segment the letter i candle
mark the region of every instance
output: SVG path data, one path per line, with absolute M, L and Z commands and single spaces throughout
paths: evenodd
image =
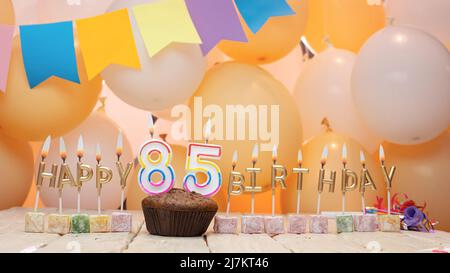
M 124 206 L 123 208 L 124 201 L 125 189 L 127 184 L 127 180 L 131 171 L 132 167 L 133 166 L 131 162 L 127 163 L 125 170 L 120 160 L 121 156 L 123 152 L 123 136 L 121 131 L 119 131 L 116 148 L 117 161 L 116 164 L 120 178 L 121 192 L 120 212 L 113 212 L 111 218 L 111 232 L 131 232 L 132 226 L 132 215 L 129 213 L 124 211 Z
M 272 190 L 272 216 L 264 216 L 264 224 L 266 233 L 271 234 L 280 234 L 285 232 L 284 227 L 284 220 L 283 216 L 276 216 L 275 203 L 275 196 L 276 186 L 277 182 L 279 182 L 283 190 L 286 189 L 286 185 L 285 181 L 287 172 L 285 167 L 281 165 L 277 165 L 277 146 L 275 145 L 272 152 L 272 159 L 273 163 L 272 168 L 271 182 Z M 279 171 L 281 175 L 277 175 Z
M 238 153 L 236 149 L 233 154 L 232 163 L 232 171 L 230 172 L 228 188 L 227 193 L 227 204 L 226 215 L 215 215 L 214 230 L 217 233 L 228 233 L 232 234 L 237 232 L 238 216 L 230 216 L 230 209 L 231 195 L 235 196 L 243 194 L 244 188 L 245 178 L 241 173 L 236 171 L 236 167 L 238 159 Z
M 298 163 L 298 168 L 293 168 L 292 170 L 294 174 L 297 174 L 297 191 L 296 210 L 296 214 L 288 214 L 288 233 L 301 234 L 306 232 L 307 223 L 309 217 L 304 215 L 300 215 L 301 195 L 302 188 L 303 184 L 303 173 L 309 173 L 309 169 L 302 168 L 302 162 L 303 158 L 301 149 L 299 150 L 297 159 Z
M 96 168 L 96 179 L 97 197 L 97 201 L 98 215 L 90 215 L 90 233 L 101 233 L 110 231 L 110 215 L 101 215 L 101 194 L 102 186 L 107 183 L 111 181 L 112 177 L 112 172 L 110 168 L 101 165 L 101 148 L 99 144 L 97 144 L 96 149 L 96 159 L 97 163 Z
M 246 171 L 250 173 L 250 186 L 246 186 L 245 191 L 251 193 L 251 215 L 242 215 L 241 232 L 244 233 L 264 233 L 264 217 L 260 215 L 255 215 L 254 211 L 255 203 L 255 192 L 262 192 L 262 186 L 256 186 L 256 175 L 261 172 L 261 168 L 255 168 L 258 157 L 258 153 L 259 149 L 256 143 L 253 148 L 252 155 L 252 168 L 246 168 Z
M 387 193 L 388 211 L 388 215 L 379 215 L 378 219 L 380 231 L 395 232 L 399 232 L 401 227 L 400 226 L 400 219 L 399 215 L 391 215 L 391 191 L 393 178 L 397 167 L 393 166 L 391 167 L 389 172 L 389 174 L 385 165 L 385 157 L 384 150 L 382 145 L 380 145 L 379 152 L 379 157 L 381 165 L 383 176 L 387 186 Z

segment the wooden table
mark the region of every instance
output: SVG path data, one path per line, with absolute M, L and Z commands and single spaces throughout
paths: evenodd
M 146 230 L 142 213 L 138 211 L 130 211 L 133 215 L 133 231 L 129 233 L 79 234 L 61 235 L 41 233 L 24 233 L 24 215 L 29 209 L 18 207 L 0 211 L 0 252 L 128 252 L 132 253 L 143 252 L 184 252 L 191 253 L 198 252 L 202 253 L 215 252 L 249 253 L 268 252 L 293 252 L 297 253 L 314 252 L 349 252 L 353 253 L 368 252 L 429 252 L 433 249 L 445 249 L 450 247 L 450 233 L 439 231 L 428 233 L 405 231 L 398 233 L 384 233 L 380 232 L 368 233 L 361 233 L 357 232 L 337 234 L 305 234 L 301 235 L 287 234 L 278 235 L 272 237 L 266 234 L 216 234 L 209 230 L 204 236 L 188 238 L 165 237 L 150 235 Z M 47 208 L 42 211 L 48 213 L 56 212 L 56 209 Z M 335 230 L 334 221 L 330 219 L 330 230 Z M 75 213 L 67 209 L 65 213 Z M 95 214 L 95 211 L 87 211 L 87 213 Z

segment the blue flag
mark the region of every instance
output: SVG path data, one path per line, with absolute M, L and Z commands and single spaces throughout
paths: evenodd
M 77 67 L 73 33 L 73 27 L 72 22 L 62 22 L 58 23 L 20 26 L 20 35 L 23 59 L 28 80 L 30 87 L 33 88 L 39 84 L 52 76 L 56 76 L 73 82 L 80 83 Z
M 257 33 L 270 17 L 279 16 L 284 16 L 296 14 L 285 0 L 235 0 L 236 5 L 240 13 L 247 25 L 253 33 Z

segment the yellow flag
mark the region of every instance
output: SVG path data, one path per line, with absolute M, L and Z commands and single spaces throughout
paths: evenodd
M 139 28 L 148 52 L 150 56 L 153 56 L 172 42 L 191 43 L 201 44 L 201 40 L 192 21 L 184 0 L 162 0 L 162 1 L 135 6 L 132 9 Z
M 127 9 L 122 9 L 113 12 L 98 16 L 85 19 L 76 20 L 77 33 L 80 46 L 87 73 L 88 79 L 92 79 L 110 64 L 117 64 L 139 69 L 140 67 L 139 57 L 137 51 L 130 21 Z

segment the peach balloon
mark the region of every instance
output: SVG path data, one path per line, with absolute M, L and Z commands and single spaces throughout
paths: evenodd
M 230 173 L 232 156 L 235 148 L 238 152 L 238 170 L 244 173 L 245 167 L 251 167 L 253 144 L 259 143 L 260 152 L 256 166 L 262 168 L 262 173 L 257 175 L 257 184 L 269 190 L 271 182 L 272 149 L 274 145 L 278 145 L 278 162 L 290 169 L 296 164 L 297 150 L 302 144 L 302 132 L 300 118 L 296 105 L 289 92 L 281 83 L 272 77 L 269 73 L 257 66 L 233 62 L 228 62 L 217 65 L 208 71 L 203 82 L 194 95 L 190 103 L 190 108 L 193 115 L 203 115 L 202 124 L 198 124 L 198 118 L 194 118 L 191 131 L 192 139 L 202 141 L 202 126 L 206 123 L 208 114 L 212 119 L 212 130 L 211 143 L 222 145 L 222 159 L 217 162 L 223 174 Z M 222 117 L 215 115 L 215 109 L 222 113 Z M 199 109 L 200 101 L 202 105 L 203 113 L 198 113 Z M 223 130 L 216 129 L 216 117 L 217 123 Z M 225 188 L 228 181 L 224 178 L 223 184 Z M 234 124 L 226 124 L 234 120 Z M 237 108 L 241 106 L 241 111 Z
M 385 21 L 384 10 L 382 6 L 372 6 L 368 5 L 367 0 L 315 0 L 310 2 L 307 28 L 305 32 L 305 36 L 308 42 L 317 53 L 327 48 L 324 39 L 327 35 L 330 41 L 335 47 L 350 50 L 354 52 L 358 52 L 360 48 L 371 35 L 385 26 Z
M 14 25 L 15 23 L 15 14 L 13 4 L 11 0 L 0 0 L 0 24 Z
M 0 209 L 5 209 L 16 206 L 21 206 L 25 200 L 29 191 L 33 177 L 33 162 L 34 164 L 33 153 L 31 147 L 28 143 L 23 141 L 14 139 L 1 133 L 0 134 L 0 171 L 1 175 L 0 184 Z
M 295 47 L 299 46 L 300 40 L 306 28 L 309 7 L 310 3 L 316 1 L 300 0 L 287 0 L 288 3 L 296 14 L 288 16 L 271 17 L 256 34 L 253 34 L 244 21 L 241 19 L 242 26 L 248 38 L 248 42 L 223 41 L 218 45 L 223 52 L 235 60 L 255 64 L 259 64 L 270 63 L 279 59 L 291 52 Z
M 32 89 L 30 89 L 24 67 L 21 49 L 20 48 L 20 42 L 17 37 L 14 41 L 8 79 L 8 84 L 5 93 L 0 93 L 0 127 L 3 132 L 14 138 L 30 141 L 44 140 L 47 135 L 57 136 L 62 135 L 74 128 L 87 118 L 96 104 L 101 88 L 101 78 L 97 77 L 88 82 L 85 72 L 83 63 L 78 51 L 78 68 L 81 84 L 74 83 L 69 81 L 54 77 L 49 79 Z
M 450 231 L 450 200 L 449 196 L 450 190 L 450 129 L 446 129 L 448 130 L 432 141 L 422 144 L 411 146 L 398 145 L 389 143 L 383 143 L 386 156 L 386 162 L 387 166 L 397 165 L 397 171 L 393 183 L 393 192 L 405 193 L 419 205 L 427 203 L 426 213 L 428 212 L 430 218 L 439 221 L 439 225 L 436 226 L 436 229 Z
M 321 160 L 322 152 L 326 144 L 330 152 L 325 166 L 326 172 L 326 177 L 329 177 L 330 171 L 336 171 L 336 181 L 334 193 L 328 193 L 328 185 L 325 185 L 321 197 L 321 211 L 341 211 L 342 205 L 341 179 L 342 161 L 341 156 L 343 143 L 346 144 L 348 151 L 347 168 L 357 173 L 359 178 L 362 167 L 360 161 L 360 150 L 365 151 L 366 165 L 377 188 L 377 192 L 367 189 L 365 195 L 365 202 L 366 206 L 373 206 L 377 195 L 384 197 L 386 194 L 386 187 L 381 174 L 381 170 L 379 165 L 361 145 L 351 138 L 334 132 L 329 131 L 318 135 L 305 142 L 303 146 L 303 163 L 302 167 L 310 169 L 310 173 L 303 176 L 303 186 L 301 200 L 301 213 L 315 213 L 317 208 L 318 184 L 318 178 Z M 296 209 L 297 196 L 296 185 L 297 180 L 296 176 L 291 174 L 287 183 L 288 190 L 282 191 L 282 205 L 284 213 L 293 213 Z M 346 193 L 346 210 L 354 212 L 362 210 L 361 195 L 358 188 L 353 191 Z

